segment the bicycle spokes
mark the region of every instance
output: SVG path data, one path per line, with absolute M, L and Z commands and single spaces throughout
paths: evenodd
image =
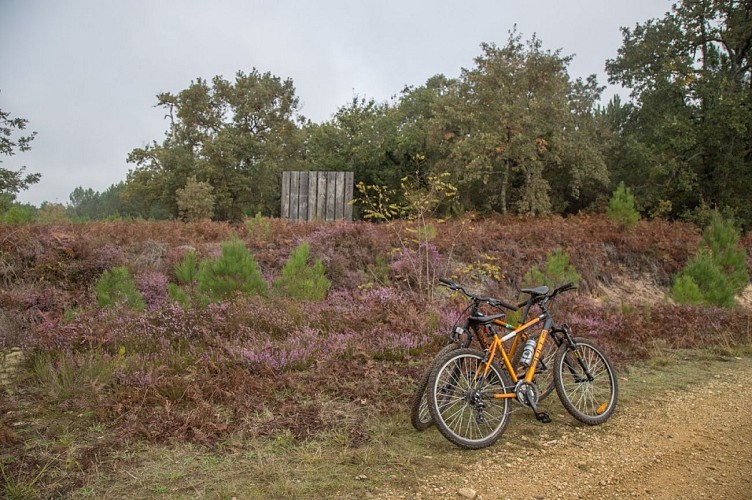
M 590 341 L 583 339 L 578 339 L 576 349 L 567 348 L 559 354 L 556 365 L 557 391 L 564 406 L 575 418 L 589 424 L 597 424 L 606 420 L 615 408 L 618 390 L 615 375 L 607 359 L 597 347 Z
M 436 374 L 433 383 L 435 399 L 434 418 L 445 436 L 457 444 L 468 447 L 474 447 L 490 438 L 497 439 L 507 422 L 508 401 L 494 399 L 493 394 L 505 392 L 506 388 L 498 370 L 492 367 L 484 377 L 485 366 L 482 353 L 468 349 L 473 355 L 456 354 L 448 358 Z

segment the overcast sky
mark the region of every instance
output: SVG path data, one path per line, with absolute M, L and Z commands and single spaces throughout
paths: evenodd
M 0 0 L 0 109 L 29 120 L 29 129 L 38 132 L 31 151 L 0 159 L 2 167 L 42 173 L 41 181 L 19 195 L 19 200 L 37 205 L 44 201 L 68 203 L 70 194 L 78 185 L 101 192 L 124 178 L 133 165 L 126 164 L 127 153 L 154 140 L 161 142 L 167 125 L 163 112 L 154 107 L 157 92 L 180 92 L 194 79 L 221 75 L 230 80 L 238 70 L 269 72 L 283 79 L 291 77 L 302 105 L 301 114 L 318 123 L 327 120 L 355 95 L 387 101 L 406 85 L 420 86 L 436 73 L 457 78 L 462 68 L 471 68 L 483 41 L 503 45 L 515 23 L 525 40 L 536 34 L 545 48 L 576 56 L 568 69 L 572 79 L 596 74 L 601 85 L 607 83 L 603 67 L 606 59 L 615 57 L 622 41 L 620 28 L 658 17 L 671 9 L 670 0 L 492 0 L 459 2 L 455 0 L 299 0 L 120 0 Z M 610 97 L 618 89 L 609 88 L 605 95 Z

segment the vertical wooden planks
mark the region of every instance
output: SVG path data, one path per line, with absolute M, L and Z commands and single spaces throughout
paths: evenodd
M 294 220 L 298 220 L 299 216 L 299 188 L 300 172 L 291 172 L 290 193 L 290 219 Z
M 289 206 L 290 200 L 290 191 L 289 189 L 291 172 L 287 171 L 282 173 L 281 203 L 281 218 L 289 218 L 290 214 Z
M 318 188 L 317 207 L 317 211 L 316 220 L 325 220 L 326 214 L 326 206 L 327 184 L 327 177 L 326 172 L 318 172 Z
M 310 221 L 315 220 L 317 216 L 317 200 L 318 178 L 319 172 L 309 172 L 308 183 L 308 202 L 309 208 L 307 220 Z
M 334 220 L 342 220 L 344 216 L 344 179 L 345 177 L 344 172 L 336 172 L 335 179 L 335 209 Z
M 293 220 L 352 220 L 352 203 L 354 174 L 350 172 L 286 171 L 282 173 L 281 200 L 281 217 Z
M 354 172 L 344 172 L 344 207 L 343 211 L 344 219 L 348 221 L 352 221 L 353 209 L 352 203 L 353 197 L 354 176 Z
M 298 220 L 308 220 L 308 216 L 309 206 L 308 200 L 309 172 L 303 171 L 305 172 L 300 172 L 299 187 L 299 205 Z

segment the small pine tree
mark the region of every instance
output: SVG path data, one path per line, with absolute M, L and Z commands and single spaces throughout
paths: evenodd
M 749 276 L 746 265 L 747 256 L 745 249 L 739 246 L 740 233 L 733 224 L 733 222 L 725 219 L 716 212 L 711 217 L 710 222 L 704 231 L 701 246 L 709 250 L 713 258 L 727 278 L 729 284 L 732 288 L 735 295 L 741 292 L 749 282 Z
M 276 294 L 303 301 L 319 301 L 325 298 L 331 284 L 325 275 L 324 266 L 320 260 L 316 260 L 313 265 L 308 265 L 310 253 L 310 245 L 305 241 L 293 251 L 282 270 L 282 275 L 274 281 L 274 290 Z
M 630 189 L 626 187 L 623 180 L 614 192 L 608 206 L 607 213 L 608 217 L 625 227 L 632 227 L 639 221 L 640 217 L 639 213 L 635 207 L 635 200 Z
M 734 298 L 750 282 L 746 264 L 746 251 L 738 246 L 739 233 L 730 221 L 726 221 L 718 214 L 714 214 L 704 232 L 699 251 L 676 277 L 672 287 L 672 296 L 677 302 L 691 304 L 705 304 L 731 308 L 734 304 Z
M 178 283 L 168 283 L 168 296 L 184 307 L 189 307 L 197 297 L 197 283 L 199 272 L 199 266 L 195 250 L 191 249 L 186 253 L 181 261 L 175 264 L 174 271 Z
M 126 267 L 120 266 L 104 272 L 94 287 L 97 298 L 97 305 L 102 308 L 112 307 L 118 304 L 126 304 L 130 309 L 141 311 L 145 309 L 146 305 L 142 296 L 138 290 L 132 275 Z
M 202 262 L 197 278 L 199 291 L 206 295 L 211 300 L 224 300 L 229 298 L 237 292 L 265 295 L 268 288 L 255 261 L 243 242 L 236 238 L 223 244 L 220 256 L 214 260 Z
M 181 285 L 190 285 L 194 283 L 198 276 L 199 267 L 195 250 L 191 250 L 186 253 L 181 261 L 176 264 L 174 269 L 176 277 Z
M 543 272 L 535 265 L 524 275 L 523 282 L 525 286 L 538 286 L 544 284 L 550 287 L 561 285 L 570 282 L 578 284 L 581 278 L 575 267 L 570 263 L 570 255 L 562 249 L 558 247 L 555 251 L 548 253 Z
M 696 305 L 703 303 L 704 300 L 702 292 L 697 284 L 691 276 L 687 274 L 677 274 L 673 282 L 672 289 L 672 295 L 676 301 L 683 304 Z

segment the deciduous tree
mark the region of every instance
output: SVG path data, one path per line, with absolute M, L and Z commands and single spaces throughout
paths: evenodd
M 30 147 L 30 142 L 34 139 L 36 131 L 24 136 L 22 132 L 27 128 L 28 120 L 18 117 L 12 118 L 9 112 L 0 109 L 0 156 L 12 156 L 19 152 L 29 151 Z M 6 210 L 15 199 L 17 194 L 40 180 L 41 174 L 36 173 L 25 174 L 25 166 L 16 171 L 0 167 L 0 211 Z
M 245 214 L 261 212 L 267 214 L 278 213 L 280 173 L 284 169 L 295 169 L 299 166 L 300 132 L 295 122 L 298 102 L 292 80 L 283 80 L 269 73 L 261 73 L 254 69 L 249 73 L 238 72 L 233 83 L 217 75 L 209 82 L 199 78 L 178 94 L 164 93 L 157 95 L 157 105 L 165 110 L 169 122 L 164 141 L 133 150 L 127 159 L 137 167 L 129 173 L 126 194 L 132 199 L 143 200 L 145 211 L 155 204 L 162 204 L 174 218 L 178 215 L 176 191 L 184 188 L 189 177 L 196 176 L 213 186 L 215 200 L 215 218 L 222 220 L 238 220 Z
M 632 187 L 642 206 L 650 210 L 661 205 L 670 206 L 672 216 L 690 215 L 705 206 L 715 207 L 734 214 L 746 225 L 752 224 L 752 207 L 749 203 L 749 187 L 752 183 L 752 2 L 733 0 L 685 0 L 676 3 L 664 17 L 623 29 L 623 43 L 616 58 L 606 63 L 611 83 L 620 83 L 630 89 L 633 102 L 613 108 L 611 118 L 621 133 L 612 157 L 617 180 L 623 180 Z

